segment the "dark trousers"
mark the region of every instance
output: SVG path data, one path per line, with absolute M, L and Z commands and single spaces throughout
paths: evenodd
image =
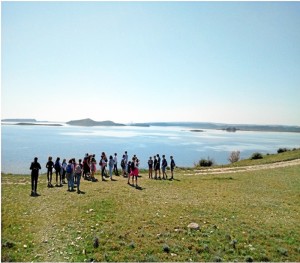
M 114 164 L 114 166 L 113 170 L 116 176 L 120 175 L 119 174 L 118 171 L 117 164 Z
M 38 174 L 31 174 L 31 180 L 32 188 L 32 192 L 35 192 L 36 194 L 37 188 L 38 178 Z

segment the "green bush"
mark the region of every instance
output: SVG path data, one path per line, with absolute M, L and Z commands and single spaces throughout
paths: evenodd
M 209 167 L 213 165 L 214 163 L 214 161 L 208 157 L 207 159 L 202 159 L 200 160 L 198 165 L 202 167 Z
M 257 152 L 258 153 L 253 153 L 250 159 L 253 160 L 259 159 L 263 159 L 263 158 L 262 154 Z
M 279 148 L 277 151 L 277 153 L 282 153 L 288 151 L 288 149 L 286 148 Z

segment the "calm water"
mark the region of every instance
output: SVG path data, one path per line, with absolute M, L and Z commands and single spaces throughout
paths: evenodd
M 74 157 L 77 159 L 82 158 L 87 153 L 95 153 L 98 163 L 100 154 L 104 151 L 109 156 L 116 152 L 119 158 L 118 162 L 126 149 L 130 157 L 135 154 L 141 159 L 141 167 L 146 168 L 148 157 L 158 153 L 161 155 L 165 154 L 169 162 L 169 155 L 173 155 L 177 165 L 189 167 L 202 158 L 210 157 L 218 164 L 227 164 L 230 152 L 238 149 L 241 153 L 241 158 L 248 158 L 253 152 L 268 153 L 275 153 L 279 147 L 296 148 L 300 148 L 300 134 L 294 133 L 260 132 L 243 132 L 229 133 L 224 131 L 212 130 L 205 130 L 199 133 L 189 131 L 189 128 L 177 127 L 84 127 L 64 126 L 60 127 L 38 126 L 26 126 L 2 125 L 1 148 L 1 171 L 7 173 L 30 174 L 29 167 L 31 162 L 35 156 L 39 157 L 39 161 L 43 167 L 42 172 L 45 172 L 45 166 L 48 156 L 66 158 L 66 159 Z

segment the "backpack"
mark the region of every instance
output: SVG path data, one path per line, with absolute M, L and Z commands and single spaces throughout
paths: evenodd
M 69 163 L 66 168 L 66 172 L 70 174 L 73 172 L 72 167 L 71 163 L 70 165 Z
M 80 165 L 78 164 L 75 169 L 75 173 L 77 174 L 81 174 L 82 170 Z
M 124 168 L 125 168 L 125 162 L 123 158 L 121 161 L 121 167 Z

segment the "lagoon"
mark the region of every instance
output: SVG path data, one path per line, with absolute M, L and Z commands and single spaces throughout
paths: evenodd
M 65 125 L 61 126 L 30 126 L 8 125 L 2 124 L 1 129 L 1 172 L 19 174 L 30 174 L 29 166 L 35 156 L 39 158 L 42 168 L 42 172 L 46 172 L 45 166 L 48 156 L 52 156 L 54 160 L 58 157 L 69 159 L 73 157 L 77 159 L 84 157 L 85 153 L 95 154 L 98 162 L 101 152 L 105 152 L 108 156 L 117 153 L 120 162 L 123 152 L 127 151 L 130 157 L 136 154 L 141 161 L 141 167 L 146 169 L 149 156 L 165 154 L 169 162 L 169 156 L 173 155 L 177 166 L 184 167 L 191 167 L 201 159 L 209 157 L 214 160 L 216 164 L 227 164 L 229 155 L 233 151 L 240 150 L 242 159 L 249 158 L 253 152 L 268 153 L 276 153 L 279 148 L 300 148 L 300 133 L 275 132 L 239 131 L 233 133 L 220 130 L 205 129 L 201 132 L 192 132 L 193 127 L 189 128 L 185 127 L 135 127 L 131 126 L 117 127 L 82 127 Z

